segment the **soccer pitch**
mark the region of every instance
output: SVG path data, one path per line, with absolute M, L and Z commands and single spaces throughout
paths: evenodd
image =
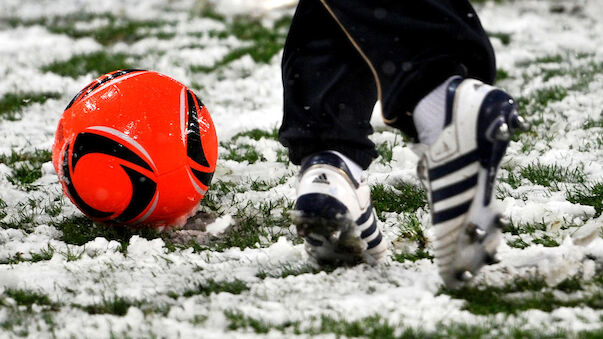
M 444 289 L 433 260 L 429 210 L 415 170 L 418 159 L 405 136 L 384 126 L 375 113 L 373 139 L 380 155 L 368 170 L 373 199 L 384 235 L 393 243 L 389 261 L 381 266 L 317 267 L 311 263 L 290 219 L 298 167 L 289 163 L 285 149 L 276 140 L 282 112 L 281 52 L 293 11 L 290 7 L 246 16 L 241 0 L 234 6 L 196 0 L 149 0 L 133 5 L 126 1 L 2 0 L 0 4 L 0 338 L 86 338 L 231 338 L 362 337 L 375 338 L 558 337 L 603 338 L 603 3 L 599 0 L 564 1 L 546 0 L 475 1 L 475 6 L 497 52 L 498 84 L 514 96 L 532 129 L 513 138 L 500 170 L 496 201 L 512 223 L 504 228 L 499 264 L 485 267 L 470 285 L 455 291 Z M 218 166 L 213 182 L 198 214 L 181 230 L 166 231 L 115 229 L 92 223 L 64 196 L 50 160 L 58 119 L 73 96 L 97 76 L 121 68 L 140 68 L 161 72 L 192 88 L 210 110 L 220 140 Z

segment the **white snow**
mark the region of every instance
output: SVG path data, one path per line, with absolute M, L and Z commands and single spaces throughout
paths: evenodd
M 211 234 L 216 235 L 223 233 L 228 227 L 232 225 L 233 221 L 233 219 L 231 215 L 226 215 L 216 219 L 214 222 L 206 226 L 206 231 Z

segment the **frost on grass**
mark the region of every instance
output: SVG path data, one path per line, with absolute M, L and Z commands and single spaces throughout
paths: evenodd
M 36 103 L 43 103 L 50 99 L 56 99 L 60 97 L 59 93 L 49 92 L 43 93 L 6 93 L 0 100 L 0 119 L 17 120 L 21 117 L 21 112 L 23 108 Z
M 379 157 L 367 171 L 383 234 L 393 243 L 389 262 L 381 267 L 318 267 L 309 260 L 290 220 L 298 167 L 290 163 L 277 135 L 282 112 L 280 55 L 292 11 L 275 12 L 260 20 L 200 8 L 197 1 L 150 0 L 135 6 L 113 0 L 90 3 L 84 12 L 74 1 L 5 0 L 0 3 L 0 141 L 0 283 L 0 331 L 14 337 L 253 337 L 334 336 L 382 338 L 417 337 L 600 337 L 603 312 L 601 302 L 603 257 L 602 220 L 603 144 L 603 88 L 601 44 L 603 6 L 594 0 L 569 5 L 554 1 L 478 1 L 478 10 L 498 56 L 498 85 L 509 90 L 532 125 L 531 131 L 515 136 L 499 174 L 498 203 L 511 222 L 504 230 L 500 264 L 485 268 L 473 284 L 455 292 L 442 288 L 433 259 L 429 209 L 415 169 L 418 158 L 403 135 L 378 125 L 371 139 L 377 146 Z M 111 228 L 89 221 L 62 194 L 49 158 L 56 124 L 69 99 L 96 76 L 115 69 L 132 67 L 155 70 L 173 77 L 196 90 L 210 111 L 220 139 L 218 168 L 211 188 L 187 231 Z

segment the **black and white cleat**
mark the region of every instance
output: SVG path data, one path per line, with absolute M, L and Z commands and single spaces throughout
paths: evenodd
M 320 264 L 342 264 L 351 265 L 363 262 L 371 264 L 376 264 L 383 261 L 387 253 L 388 245 L 377 225 L 377 219 L 370 198 L 370 188 L 367 183 L 363 181 L 359 182 L 355 180 L 343 160 L 335 152 L 321 152 L 310 157 L 302 163 L 297 190 L 297 199 L 291 215 L 299 235 L 305 238 L 306 252 Z
M 447 287 L 456 288 L 472 279 L 484 265 L 497 263 L 496 253 L 505 221 L 493 205 L 496 174 L 508 145 L 516 131 L 525 130 L 529 127 L 524 119 L 518 115 L 515 101 L 504 91 L 471 79 L 457 79 L 450 84 L 447 100 L 446 125 L 440 136 L 428 149 L 422 157 L 418 166 L 418 175 L 426 188 L 431 209 L 432 221 L 435 231 L 435 256 L 439 271 Z

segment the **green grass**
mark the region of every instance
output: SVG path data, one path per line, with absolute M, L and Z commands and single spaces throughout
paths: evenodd
M 433 255 L 432 255 L 423 248 L 419 248 L 413 253 L 406 253 L 400 252 L 394 253 L 393 258 L 395 261 L 400 262 L 407 262 L 405 261 L 415 262 L 419 260 L 426 259 L 433 261 L 434 257 Z
M 602 329 L 590 331 L 582 331 L 575 333 L 551 326 L 544 330 L 524 330 L 509 326 L 503 321 L 487 320 L 479 325 L 471 325 L 455 323 L 437 324 L 435 331 L 427 331 L 406 326 L 403 321 L 399 323 L 393 323 L 379 315 L 375 315 L 355 320 L 338 319 L 324 315 L 319 318 L 312 318 L 310 327 L 298 321 L 274 324 L 258 318 L 250 316 L 235 310 L 228 310 L 223 313 L 229 322 L 228 329 L 239 331 L 251 331 L 258 334 L 280 332 L 286 335 L 307 335 L 311 336 L 332 335 L 336 338 L 402 339 L 421 339 L 425 338 L 436 339 L 463 338 L 477 339 L 486 337 L 519 338 L 563 338 L 568 337 L 585 338 L 599 338 L 603 333 Z
M 88 31 L 80 31 L 71 26 L 58 26 L 50 30 L 56 33 L 66 34 L 74 38 L 87 37 L 92 37 L 100 43 L 105 46 L 113 44 L 117 42 L 124 42 L 130 44 L 149 36 L 154 36 L 160 39 L 169 39 L 174 37 L 174 33 L 159 32 L 152 35 L 143 31 L 170 25 L 171 23 L 160 20 L 142 20 L 120 19 L 110 15 L 104 15 L 109 21 L 109 25 Z
M 6 209 L 8 206 L 6 202 L 0 198 L 0 220 L 1 220 L 9 214 L 6 211 Z
M 29 328 L 35 320 L 38 326 L 43 323 L 48 326 L 48 329 L 53 332 L 55 326 L 53 316 L 60 308 L 60 304 L 51 301 L 47 295 L 29 290 L 9 288 L 4 290 L 0 297 L 0 309 L 5 316 L 0 320 L 0 333 L 7 335 L 5 331 L 10 331 L 12 336 L 23 337 L 29 336 Z M 7 301 L 8 298 L 12 299 L 12 303 Z M 36 305 L 36 310 L 32 307 Z
M 545 247 L 557 247 L 561 244 L 555 239 L 549 235 L 543 234 L 535 237 L 528 239 L 528 242 L 518 237 L 512 240 L 507 241 L 507 243 L 510 247 L 522 249 L 526 248 L 533 245 L 541 245 Z
M 570 293 L 583 290 L 584 286 L 574 278 L 570 278 L 563 281 L 555 287 L 549 287 L 543 279 L 539 278 L 517 280 L 502 287 L 497 287 L 480 285 L 474 286 L 465 286 L 455 290 L 442 288 L 439 294 L 446 294 L 454 298 L 462 299 L 466 302 L 462 309 L 478 315 L 487 315 L 501 313 L 514 314 L 531 309 L 535 309 L 550 312 L 561 307 L 574 307 L 585 306 L 597 309 L 603 308 L 603 293 L 599 285 L 593 293 L 586 293 L 573 295 L 568 298 L 558 299 L 553 290 L 558 289 Z M 594 281 L 589 284 L 601 285 Z M 520 297 L 516 295 L 522 293 Z
M 254 140 L 258 141 L 262 139 L 262 138 L 274 140 L 278 140 L 278 128 L 275 128 L 269 131 L 255 128 L 251 130 L 246 131 L 237 133 L 236 135 L 231 138 L 232 143 L 242 137 L 248 137 Z
M 380 162 L 383 164 L 387 164 L 391 162 L 393 158 L 393 148 L 394 146 L 388 142 L 384 142 L 384 143 L 379 144 L 375 147 L 380 157 Z
M 53 257 L 55 250 L 49 243 L 45 249 L 41 249 L 39 253 L 31 252 L 30 251 L 30 255 L 31 259 L 30 262 L 36 262 L 49 260 Z
M 240 48 L 233 50 L 228 53 L 220 60 L 215 63 L 211 66 L 199 65 L 191 65 L 189 68 L 190 71 L 194 73 L 211 73 L 220 68 L 236 60 L 237 60 L 246 55 L 254 49 L 251 47 L 247 47 L 245 48 Z
M 504 46 L 506 46 L 510 44 L 511 40 L 511 34 L 507 33 L 499 32 L 487 32 L 487 33 L 489 37 L 499 39 Z
M 210 4 L 206 4 L 202 9 L 200 16 L 205 18 L 209 18 L 218 21 L 224 22 L 226 21 L 226 17 L 219 13 L 215 11 L 215 8 Z
M 406 214 L 399 223 L 400 231 L 400 237 L 407 241 L 412 241 L 417 243 L 419 247 L 419 251 L 425 251 L 427 244 L 427 238 L 424 233 L 421 223 L 417 216 L 414 214 Z
M 291 276 L 297 276 L 305 274 L 317 274 L 323 272 L 330 273 L 336 270 L 339 266 L 327 264 L 329 263 L 324 263 L 317 267 L 311 264 L 303 265 L 300 267 L 296 267 L 296 268 L 288 266 L 284 266 L 280 273 L 280 278 L 285 278 Z
M 592 61 L 584 66 L 580 67 L 572 67 L 568 73 L 577 81 L 569 87 L 569 90 L 576 91 L 584 91 L 588 90 L 588 86 L 595 80 L 595 77 L 603 72 L 603 62 L 598 62 Z
M 566 57 L 560 54 L 554 54 L 536 58 L 536 59 L 517 62 L 516 65 L 517 66 L 521 68 L 525 68 L 531 65 L 534 65 L 555 63 L 555 64 L 563 62 L 566 58 Z
M 337 320 L 327 316 L 321 317 L 319 326 L 310 332 L 312 335 L 333 333 L 338 337 L 361 337 L 374 339 L 381 338 L 395 338 L 396 328 L 398 326 L 393 326 L 380 316 L 376 315 L 359 320 L 353 321 Z
M 532 243 L 535 244 L 539 244 L 544 246 L 545 247 L 557 247 L 560 245 L 558 241 L 554 239 L 549 235 L 545 234 L 544 234 L 539 237 L 532 239 Z
M 75 78 L 82 75 L 91 74 L 96 77 L 119 69 L 128 69 L 135 68 L 130 62 L 130 56 L 122 53 L 111 53 L 104 50 L 86 54 L 78 54 L 73 56 L 69 59 L 64 61 L 56 61 L 46 66 L 42 67 L 42 71 L 55 73 L 64 76 Z
M 68 246 L 66 251 L 62 253 L 62 254 L 66 260 L 67 261 L 69 262 L 76 261 L 82 258 L 83 254 L 85 253 L 85 249 L 83 247 L 81 250 L 73 249 L 72 248 Z
M 237 330 L 241 329 L 250 328 L 256 333 L 268 333 L 272 326 L 261 320 L 246 316 L 239 312 L 227 310 L 224 314 L 229 323 L 227 327 L 230 330 Z
M 221 159 L 226 160 L 232 160 L 238 162 L 242 162 L 246 161 L 250 164 L 253 164 L 259 161 L 266 161 L 266 159 L 256 150 L 254 146 L 246 144 L 222 143 L 221 142 L 221 146 L 227 149 L 227 154 L 221 154 Z
M 425 206 L 427 202 L 425 192 L 417 186 L 407 183 L 401 182 L 391 186 L 387 186 L 382 184 L 378 184 L 371 187 L 371 195 L 373 203 L 379 217 L 382 218 L 381 213 L 384 212 L 393 212 L 397 213 L 410 212 L 415 212 L 416 210 Z
M 112 298 L 106 298 L 100 303 L 89 305 L 79 307 L 87 313 L 94 315 L 99 314 L 110 314 L 119 316 L 123 316 L 127 314 L 129 307 L 138 305 L 139 304 L 128 299 L 123 297 L 116 296 Z
M 211 294 L 223 293 L 222 292 L 233 294 L 240 294 L 250 289 L 245 282 L 240 280 L 236 279 L 232 281 L 217 281 L 210 279 L 199 285 L 191 289 L 184 291 L 182 295 L 185 297 L 191 297 L 197 295 L 201 295 L 208 296 Z
M 535 184 L 551 188 L 555 190 L 559 190 L 559 182 L 568 183 L 576 183 L 580 184 L 585 182 L 586 178 L 582 168 L 578 168 L 570 169 L 557 164 L 547 165 L 538 163 L 534 163 L 521 168 L 519 172 L 521 176 Z
M 533 234 L 539 231 L 547 231 L 547 224 L 543 222 L 535 223 L 525 223 L 515 224 L 512 219 L 509 224 L 510 225 L 505 226 L 502 231 L 505 233 L 509 233 L 513 235 L 528 234 Z
M 544 81 L 547 81 L 556 76 L 562 76 L 567 75 L 574 79 L 574 83 L 570 85 L 567 89 L 573 91 L 583 91 L 588 89 L 588 85 L 595 79 L 595 75 L 603 71 L 603 63 L 590 62 L 585 65 L 578 66 L 574 66 L 570 63 L 569 68 L 568 65 L 560 64 L 559 67 L 543 68 L 541 72 Z
M 286 28 L 291 24 L 291 17 L 284 17 L 274 23 L 273 27 L 265 27 L 261 22 L 254 20 L 241 18 L 228 23 L 225 31 L 213 33 L 216 37 L 224 38 L 234 36 L 243 41 L 251 45 L 238 48 L 231 51 L 220 60 L 211 66 L 195 65 L 190 66 L 189 70 L 192 72 L 210 73 L 248 54 L 255 62 L 262 63 L 268 63 L 278 53 L 282 50 L 286 36 Z
M 27 312 L 31 312 L 33 305 L 42 306 L 52 311 L 58 311 L 62 308 L 68 306 L 80 309 L 92 315 L 101 314 L 110 314 L 120 316 L 125 316 L 130 306 L 134 306 L 142 309 L 146 313 L 158 313 L 167 314 L 166 308 L 154 305 L 147 301 L 135 301 L 124 297 L 116 296 L 109 298 L 105 298 L 99 303 L 84 306 L 77 304 L 69 304 L 51 301 L 47 295 L 28 290 L 18 289 L 6 289 L 0 296 L 0 306 L 8 306 L 4 299 L 6 297 L 13 299 L 17 305 L 26 307 Z
M 98 237 L 102 237 L 108 240 L 113 240 L 118 241 L 121 245 L 121 251 L 125 253 L 130 239 L 134 235 L 138 235 L 149 240 L 163 237 L 164 241 L 169 234 L 159 232 L 154 229 L 147 227 L 133 228 L 126 226 L 112 226 L 99 224 L 84 216 L 73 216 L 75 217 L 65 218 L 59 221 L 55 221 L 50 224 L 62 232 L 61 240 L 68 244 L 77 245 L 81 246 Z
M 497 82 L 500 81 L 510 78 L 510 76 L 508 72 L 506 70 L 499 68 L 496 73 L 496 80 Z
M 564 280 L 555 286 L 555 289 L 559 290 L 566 293 L 571 293 L 579 291 L 584 289 L 584 283 L 581 276 L 574 276 Z M 599 274 L 599 276 L 596 276 L 595 279 L 599 279 L 603 278 L 603 274 Z M 598 282 L 592 280 L 596 283 Z M 598 283 L 601 284 L 601 282 Z
M 212 183 L 211 189 L 208 193 L 215 193 L 218 195 L 225 195 L 229 193 L 236 192 L 241 193 L 245 191 L 243 188 L 236 183 L 231 181 L 225 181 L 219 179 Z M 204 199 L 204 202 L 207 197 L 207 195 Z
M 527 82 L 536 76 L 541 76 L 545 82 L 556 76 L 568 76 L 572 78 L 574 82 L 568 82 L 568 86 L 555 85 L 545 88 L 540 88 L 527 96 L 519 97 L 517 101 L 520 111 L 530 115 L 540 115 L 551 103 L 560 101 L 567 97 L 569 92 L 580 91 L 586 91 L 597 75 L 603 72 L 603 62 L 590 61 L 584 63 L 583 59 L 592 58 L 592 54 L 573 54 L 568 52 L 564 55 L 558 54 L 537 58 L 533 60 L 518 62 L 516 65 L 521 68 L 526 68 L 533 65 L 543 65 L 534 73 L 524 74 L 524 80 Z M 537 119 L 531 119 L 531 123 L 536 126 L 544 123 L 542 115 Z M 549 123 L 555 122 L 550 119 Z M 518 140 L 517 136 L 514 140 Z
M 508 184 L 514 189 L 516 189 L 522 185 L 522 177 L 519 175 L 515 174 L 514 169 L 510 167 L 503 167 L 506 171 L 505 175 L 503 175 L 499 176 L 499 180 Z
M 596 119 L 590 118 L 586 120 L 583 126 L 584 129 L 599 128 L 603 128 L 603 118 Z
M 398 139 L 400 136 L 401 141 L 404 142 L 406 138 L 398 132 L 396 132 L 393 142 L 387 141 L 376 145 L 376 149 L 380 157 L 379 161 L 383 164 L 388 164 L 392 162 L 393 156 L 393 148 L 402 143 Z
M 300 240 L 292 237 L 288 229 L 292 222 L 289 213 L 293 206 L 293 202 L 283 197 L 275 201 L 258 201 L 256 205 L 251 201 L 235 201 L 235 194 L 249 191 L 251 189 L 259 191 L 269 190 L 276 185 L 284 183 L 288 178 L 284 177 L 275 182 L 268 182 L 260 180 L 252 181 L 247 184 L 238 184 L 228 181 L 217 180 L 202 202 L 203 211 L 220 215 L 230 208 L 232 214 L 232 207 L 237 206 L 233 216 L 234 224 L 227 237 L 218 239 L 208 246 L 200 246 L 195 250 L 208 250 L 223 251 L 229 248 L 236 247 L 243 249 L 267 245 L 266 238 L 275 240 L 280 236 L 286 236 L 295 242 Z
M 11 27 L 40 25 L 45 27 L 51 32 L 57 34 L 65 34 L 74 39 L 88 37 L 92 38 L 101 44 L 106 46 L 121 42 L 130 44 L 150 36 L 154 36 L 161 39 L 173 38 L 174 34 L 156 31 L 164 27 L 168 27 L 175 23 L 163 20 L 137 20 L 116 16 L 110 13 L 101 13 L 97 14 L 87 13 L 80 13 L 63 16 L 52 16 L 31 20 L 25 20 L 18 18 L 9 18 L 8 22 Z M 77 23 L 87 23 L 94 20 L 101 20 L 105 23 L 94 28 L 88 29 L 78 28 Z M 155 33 L 148 32 L 156 29 Z
M 153 34 L 143 31 L 155 28 L 159 28 L 163 26 L 169 25 L 169 22 L 157 20 L 147 20 L 143 21 L 127 19 L 120 19 L 110 15 L 104 15 L 109 21 L 108 25 L 90 30 L 79 30 L 73 25 L 68 24 L 64 25 L 57 25 L 49 27 L 50 32 L 61 34 L 65 34 L 73 38 L 91 37 L 101 44 L 106 46 L 111 45 L 117 42 L 124 42 L 130 44 L 150 36 L 154 36 L 160 39 L 167 39 L 175 37 L 173 33 L 158 32 Z
M 241 40 L 246 41 L 252 41 L 254 45 L 245 49 L 248 53 L 256 62 L 267 63 L 283 48 L 288 28 L 293 18 L 286 16 L 275 22 L 271 28 L 266 28 L 260 22 L 252 20 L 234 20 L 227 30 L 227 31 Z
M 515 248 L 523 249 L 528 247 L 531 245 L 526 242 L 520 237 L 515 237 L 514 239 L 508 240 L 506 242 L 508 246 Z
M 231 181 L 221 180 L 219 179 L 211 183 L 211 188 L 204 197 L 202 201 L 202 207 L 204 207 L 205 211 L 208 211 L 212 213 L 217 213 L 221 215 L 225 207 L 223 201 L 223 197 L 230 197 L 234 199 L 234 193 L 241 193 L 245 192 L 245 188 L 243 186 Z M 230 203 L 234 203 L 234 200 L 230 202 Z
M 9 181 L 14 184 L 21 184 L 25 185 L 33 183 L 36 180 L 41 177 L 41 170 L 36 170 L 29 165 L 24 164 L 13 169 L 13 173 L 11 177 L 9 177 Z
M 222 215 L 225 208 L 223 201 L 223 197 L 231 197 L 230 203 L 234 203 L 234 194 L 244 192 L 244 189 L 235 183 L 234 182 L 217 179 L 219 180 L 212 182 L 211 188 L 204 197 L 202 201 L 202 206 L 204 210 L 213 213 L 217 213 L 220 215 Z
M 51 217 L 57 217 L 60 213 L 61 212 L 64 205 L 64 200 L 62 196 L 58 196 L 53 199 L 49 199 L 48 206 L 47 204 L 44 208 L 44 212 L 50 216 Z
M 205 250 L 218 248 L 224 250 L 235 244 L 243 246 L 243 244 L 248 245 L 250 241 L 248 237 L 254 237 L 251 233 L 251 229 L 246 228 L 238 234 L 235 233 L 234 237 L 243 236 L 239 239 L 231 239 L 226 236 L 227 240 L 218 241 L 208 247 L 207 245 L 201 245 L 193 241 L 186 243 L 181 243 L 173 240 L 172 236 L 174 231 L 172 230 L 159 231 L 151 227 L 147 227 L 143 226 L 135 227 L 124 225 L 106 225 L 94 222 L 86 216 L 81 215 L 62 219 L 57 221 L 52 221 L 50 224 L 55 227 L 63 234 L 58 238 L 68 244 L 81 246 L 93 240 L 98 237 L 102 237 L 110 241 L 114 240 L 120 243 L 120 252 L 127 253 L 127 247 L 132 236 L 136 235 L 146 239 L 151 240 L 159 238 L 163 240 L 168 251 L 172 252 L 181 249 L 191 248 L 196 252 L 200 252 Z M 83 255 L 83 251 L 73 251 L 69 250 L 63 254 L 68 261 L 77 260 Z
M 47 209 L 52 209 L 54 211 L 62 207 L 62 198 L 59 196 L 56 201 L 49 202 L 49 205 L 43 205 L 46 199 L 51 200 L 48 197 L 28 198 L 27 201 L 19 201 L 13 206 L 14 212 L 9 215 L 5 212 L 0 211 L 0 215 L 5 214 L 3 218 L 0 218 L 0 228 L 7 229 L 18 229 L 26 233 L 31 233 L 40 222 L 46 223 L 48 219 L 45 213 Z M 26 190 L 30 190 L 32 187 L 25 187 Z M 7 204 L 0 204 L 1 207 Z M 56 206 L 53 208 L 49 207 L 51 206 Z
M 603 211 L 603 182 L 598 182 L 593 184 L 585 184 L 581 187 L 577 188 L 575 187 L 567 191 L 566 192 L 566 199 L 571 202 L 575 204 L 594 206 L 596 213 L 595 218 L 601 215 Z
M 258 272 L 257 277 L 261 279 L 264 279 L 268 277 L 275 278 L 285 278 L 291 276 L 297 276 L 305 274 L 317 274 L 323 272 L 330 273 L 336 270 L 339 267 L 334 265 L 325 264 L 318 266 L 309 263 L 304 265 L 298 266 L 284 265 L 280 271 L 276 272 L 266 272 L 262 270 Z
M 245 205 L 239 206 L 238 211 L 234 217 L 235 223 L 228 236 L 220 239 L 210 245 L 209 249 L 217 251 L 223 251 L 230 248 L 237 247 L 241 249 L 250 248 L 254 248 L 268 244 L 262 239 L 271 239 L 275 240 L 281 236 L 290 236 L 288 228 L 292 223 L 289 213 L 294 203 L 284 198 L 274 202 L 270 201 L 262 202 L 256 207 L 250 202 Z M 275 209 L 280 210 L 280 213 L 272 213 Z M 290 240 L 299 241 L 297 237 Z
M 288 150 L 284 149 L 278 149 L 276 153 L 277 153 L 277 157 L 276 161 L 280 163 L 287 164 L 287 165 L 290 163 Z
M 28 162 L 36 164 L 42 164 L 51 160 L 52 158 L 52 152 L 48 150 L 36 149 L 37 150 L 27 152 L 23 152 L 19 153 L 13 150 L 10 155 L 0 155 L 0 163 L 3 163 L 9 166 L 19 162 Z
M 517 99 L 518 108 L 521 112 L 525 112 L 533 114 L 538 112 L 542 112 L 550 103 L 557 102 L 562 100 L 569 94 L 568 89 L 560 86 L 553 86 L 548 88 L 542 88 L 538 89 L 531 94 L 527 97 L 521 97 Z M 533 120 L 532 122 L 537 125 Z
M 268 63 L 272 57 L 283 47 L 281 46 L 276 47 L 273 45 L 269 44 L 267 45 L 253 45 L 251 46 L 238 48 L 231 51 L 220 60 L 211 66 L 195 65 L 190 66 L 190 71 L 194 73 L 210 73 L 246 55 L 250 55 L 256 62 Z
M 277 180 L 264 180 L 258 179 L 256 180 L 252 179 L 250 185 L 250 189 L 254 191 L 264 192 L 272 189 L 287 182 L 289 178 L 288 176 L 285 176 Z
M 34 223 L 34 219 L 36 212 L 32 209 L 27 209 L 25 206 L 21 205 L 19 210 L 16 216 L 11 216 L 8 218 L 0 221 L 0 227 L 4 229 L 18 229 L 23 231 L 27 233 L 31 233 L 36 225 Z
M 0 260 L 0 264 L 17 264 L 23 262 L 30 262 L 35 263 L 37 262 L 50 260 L 53 257 L 55 250 L 49 243 L 47 247 L 42 249 L 38 252 L 29 252 L 29 258 L 24 258 L 23 253 L 17 252 L 14 256 L 10 257 L 5 260 Z
M 514 236 L 513 238 L 507 241 L 507 243 L 510 247 L 519 248 L 525 248 L 533 244 L 539 244 L 548 247 L 556 247 L 560 245 L 558 241 L 548 234 L 546 234 L 548 227 L 545 222 L 526 223 L 516 224 L 511 220 L 510 224 L 503 228 L 503 233 L 508 233 Z M 526 237 L 520 237 L 520 235 L 527 235 L 532 235 L 529 241 L 529 243 L 525 241 Z
M 26 107 L 36 103 L 43 103 L 50 99 L 57 99 L 61 97 L 60 93 L 54 92 L 44 92 L 40 93 L 30 92 L 20 92 L 18 93 L 8 93 L 0 98 L 0 122 L 2 119 L 13 121 L 21 119 L 21 111 Z
M 20 289 L 6 289 L 2 295 L 9 297 L 15 301 L 17 305 L 24 306 L 30 311 L 33 305 L 46 306 L 56 307 L 55 303 L 51 302 L 50 298 L 47 295 L 32 291 L 28 290 Z
M 165 316 L 169 313 L 169 305 L 158 305 L 148 300 L 136 300 L 119 296 L 114 296 L 112 297 L 103 297 L 101 302 L 89 305 L 85 305 L 73 304 L 69 306 L 80 309 L 92 315 L 107 314 L 119 316 L 124 316 L 127 314 L 129 307 L 135 307 L 140 309 L 145 315 L 158 314 Z
M 220 142 L 220 146 L 226 149 L 226 153 L 221 153 L 220 158 L 224 160 L 231 160 L 239 162 L 247 161 L 249 164 L 253 164 L 259 161 L 264 162 L 268 160 L 259 152 L 257 151 L 255 147 L 249 144 L 236 142 L 242 138 L 247 137 L 253 140 L 258 141 L 262 139 L 274 140 L 278 140 L 278 129 L 275 128 L 271 130 L 254 129 L 238 133 L 229 140 L 227 141 Z M 277 162 L 287 163 L 288 161 L 285 149 L 279 149 L 277 153 L 278 158 Z

